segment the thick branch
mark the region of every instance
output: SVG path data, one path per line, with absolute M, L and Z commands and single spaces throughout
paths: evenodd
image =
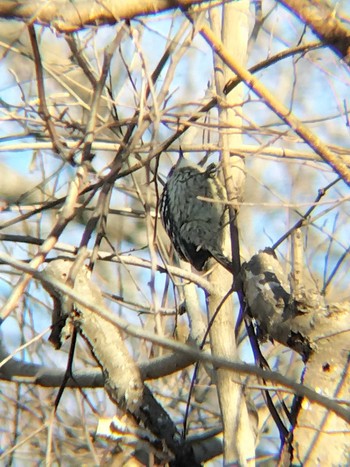
M 349 312 L 348 305 L 340 309 L 336 304 L 325 304 L 323 297 L 318 295 L 309 288 L 304 295 L 300 294 L 296 296 L 295 291 L 291 291 L 288 276 L 271 249 L 267 249 L 253 256 L 248 263 L 243 264 L 242 278 L 251 315 L 258 322 L 262 336 L 273 339 L 301 354 L 306 361 L 310 355 L 317 347 L 320 340 L 328 338 L 332 334 L 341 334 L 348 331 Z
M 255 457 L 255 442 L 254 431 L 250 421 L 245 396 L 240 379 L 237 374 L 233 379 L 231 373 L 225 369 L 216 368 L 216 382 L 223 424 L 224 436 L 224 464 L 252 465 Z M 231 154 L 228 149 L 230 145 L 242 142 L 242 137 L 240 133 L 230 132 L 224 130 L 220 132 L 221 157 L 227 197 L 230 202 L 227 214 L 227 226 L 224 231 L 225 248 L 229 251 L 233 262 L 234 280 L 236 281 L 240 269 L 238 233 L 236 218 L 236 203 L 241 200 L 245 180 L 244 159 Z M 223 356 L 234 360 L 238 358 L 237 345 L 235 337 L 235 319 L 232 310 L 233 305 L 231 296 L 221 303 L 232 285 L 232 277 L 219 267 L 213 271 L 210 278 L 217 292 L 208 296 L 208 313 L 212 324 L 210 330 L 210 342 L 212 354 L 216 356 Z M 247 17 L 249 2 L 240 2 L 240 8 L 235 4 L 225 5 L 223 12 L 218 9 L 211 10 L 210 19 L 213 32 L 217 37 L 221 37 L 227 48 L 234 47 L 236 57 L 241 63 L 245 63 L 247 52 L 248 32 Z M 241 108 L 243 87 L 236 87 L 229 95 L 225 96 L 223 90 L 225 84 L 232 76 L 230 69 L 221 61 L 217 55 L 213 54 L 214 62 L 216 91 L 218 96 L 218 111 L 219 121 L 222 127 L 242 128 L 242 119 L 236 109 Z
M 274 339 L 300 353 L 304 359 L 303 383 L 324 395 L 345 400 L 349 392 L 348 374 L 349 370 L 349 319 L 350 305 L 348 301 L 338 304 L 326 304 L 323 297 L 307 282 L 303 269 L 301 239 L 296 235 L 293 252 L 293 269 L 289 279 L 272 250 L 266 250 L 254 256 L 243 268 L 243 281 L 251 316 L 254 317 L 264 335 Z M 305 399 L 297 412 L 293 433 L 292 465 L 303 464 L 308 460 L 311 465 L 346 465 L 345 455 L 349 450 L 349 425 L 342 419 L 330 412 L 328 408 L 317 406 Z M 343 433 L 337 441 L 332 449 L 335 433 Z M 319 446 L 329 446 L 329 449 L 319 449 Z
M 48 279 L 45 274 L 32 269 L 31 267 L 20 261 L 14 260 L 8 255 L 1 253 L 0 257 L 7 258 L 6 262 L 13 265 L 23 271 L 29 272 L 37 279 L 43 282 L 47 282 L 58 291 L 70 297 L 76 302 L 88 308 L 95 313 L 114 324 L 118 328 L 127 334 L 152 342 L 163 347 L 188 356 L 196 360 L 209 363 L 217 367 L 229 368 L 236 373 L 257 376 L 280 385 L 296 394 L 315 402 L 332 410 L 349 423 L 350 421 L 350 415 L 349 411 L 333 400 L 323 396 L 305 386 L 295 383 L 288 378 L 275 371 L 267 371 L 257 367 L 256 365 L 251 365 L 213 356 L 196 348 L 168 338 L 159 336 L 142 328 L 135 326 L 115 315 L 112 317 L 110 312 L 104 307 L 97 306 L 93 304 L 85 297 L 75 292 L 73 289 L 62 282 L 55 279 Z
M 193 452 L 190 446 L 186 444 L 169 416 L 160 404 L 156 401 L 148 387 L 143 384 L 139 368 L 128 351 L 121 334 L 111 321 L 102 317 L 83 305 L 76 303 L 53 287 L 49 282 L 45 282 L 45 288 L 55 301 L 59 301 L 62 308 L 60 315 L 77 328 L 88 344 L 96 360 L 103 371 L 105 388 L 111 399 L 121 409 L 134 417 L 137 422 L 141 421 L 153 434 L 164 441 L 167 447 L 175 457 L 174 465 L 198 465 L 194 458 Z M 78 270 L 74 283 L 74 291 L 87 299 L 92 304 L 99 307 L 104 305 L 101 290 L 89 279 L 90 273 L 88 267 L 84 266 Z M 71 273 L 72 261 L 59 259 L 50 263 L 46 268 L 44 276 L 48 279 L 55 279 L 65 282 Z
M 331 47 L 337 54 L 343 58 L 347 64 L 350 64 L 350 32 L 339 20 L 335 15 L 334 7 L 332 7 L 323 1 L 317 0 L 279 0 L 282 4 L 300 18 L 305 24 L 309 26 L 312 30 L 323 42 Z
M 61 31 L 70 32 L 76 31 L 86 26 L 93 25 L 114 24 L 122 20 L 135 18 L 136 16 L 149 15 L 176 8 L 176 3 L 172 0 L 127 0 L 106 0 L 102 1 L 86 0 L 54 0 L 49 2 L 20 0 L 10 0 L 5 2 L 0 2 L 0 17 L 7 19 L 16 19 L 34 22 L 53 27 Z M 200 3 L 206 3 L 201 0 L 182 0 L 181 4 L 187 7 Z

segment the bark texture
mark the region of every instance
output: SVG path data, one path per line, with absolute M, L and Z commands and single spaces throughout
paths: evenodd
M 301 354 L 305 363 L 303 378 L 304 385 L 327 397 L 348 401 L 350 394 L 349 376 L 350 334 L 349 326 L 350 318 L 350 302 L 340 304 L 328 303 L 312 289 L 301 290 L 298 286 L 296 293 L 290 284 L 286 271 L 282 268 L 272 250 L 266 250 L 254 256 L 243 268 L 243 281 L 250 313 L 258 324 L 263 337 L 273 339 Z M 349 463 L 350 443 L 350 427 L 348 423 L 326 407 L 315 404 L 304 398 L 294 414 L 296 420 L 293 431 L 292 450 L 289 461 L 294 465 L 345 465 Z

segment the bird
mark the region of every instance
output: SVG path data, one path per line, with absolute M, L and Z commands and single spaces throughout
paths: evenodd
M 207 266 L 208 259 L 213 258 L 225 268 L 232 273 L 233 269 L 232 262 L 223 250 L 229 243 L 230 235 L 228 210 L 226 202 L 226 191 L 218 176 L 218 167 L 213 163 L 204 168 L 194 164 L 185 159 L 180 150 L 180 157 L 177 163 L 169 172 L 160 200 L 160 216 L 164 227 L 174 247 L 180 258 L 185 260 L 191 264 L 199 271 L 203 271 Z

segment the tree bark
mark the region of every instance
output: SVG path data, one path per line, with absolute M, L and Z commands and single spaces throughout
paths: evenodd
M 343 58 L 348 65 L 350 64 L 350 31 L 335 17 L 334 13 L 335 7 L 332 7 L 324 1 L 316 0 L 279 0 L 282 4 L 300 18 L 306 25 L 310 27 L 315 34 L 326 44 L 332 48 L 336 54 Z
M 224 465 L 236 464 L 241 465 L 255 465 L 255 436 L 251 426 L 241 379 L 238 375 L 234 375 L 225 369 L 218 369 L 216 373 L 217 381 L 217 388 L 224 428 Z M 215 79 L 219 108 L 219 119 L 221 154 L 221 159 L 229 203 L 236 203 L 241 199 L 245 179 L 243 159 L 229 153 L 228 148 L 235 144 L 242 144 L 241 134 L 242 120 L 241 115 L 236 113 L 235 106 L 241 106 L 242 100 L 242 86 L 238 86 L 228 97 L 223 94 L 224 85 L 232 78 L 232 73 L 215 54 L 214 57 Z M 216 292 L 208 297 L 209 319 L 214 321 L 210 331 L 210 341 L 213 355 L 220 356 L 234 360 L 238 360 L 237 344 L 235 337 L 235 321 L 233 305 L 231 297 L 222 304 L 223 299 L 229 291 L 232 285 L 232 277 L 218 265 L 210 276 Z M 247 23 L 249 2 L 244 1 L 239 4 L 231 3 L 222 7 L 222 18 L 219 18 L 219 10 L 212 11 L 210 16 L 213 31 L 229 49 L 234 49 L 237 58 L 242 64 L 246 59 L 249 27 Z M 238 244 L 234 250 L 238 251 L 238 258 L 233 258 L 234 264 L 239 262 L 239 253 Z M 230 218 L 230 222 L 236 223 L 235 212 Z M 225 246 L 231 250 L 230 245 Z
M 94 0 L 77 0 L 73 1 L 65 0 L 54 0 L 44 4 L 40 1 L 14 0 L 10 0 L 5 2 L 0 2 L 0 17 L 6 19 L 15 19 L 43 24 L 64 32 L 71 32 L 79 30 L 87 26 L 92 25 L 114 24 L 122 20 L 133 19 L 138 16 L 150 15 L 176 8 L 178 3 L 171 0 L 144 0 L 141 2 L 138 0 L 105 0 L 101 2 Z M 197 4 L 204 3 L 203 0 L 181 0 L 181 6 L 186 7 Z

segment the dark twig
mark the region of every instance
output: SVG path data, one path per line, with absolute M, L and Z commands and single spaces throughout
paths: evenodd
M 271 248 L 274 250 L 280 246 L 295 230 L 303 226 L 308 219 L 310 215 L 317 206 L 319 202 L 329 189 L 337 183 L 343 178 L 338 177 L 325 187 L 319 190 L 314 202 L 312 206 L 307 210 L 305 214 L 298 213 L 301 217 L 299 221 L 297 221 L 295 225 L 291 228 L 276 242 L 274 244 Z
M 28 29 L 29 35 L 33 51 L 37 82 L 39 102 L 39 113 L 40 117 L 44 120 L 52 142 L 55 152 L 63 158 L 73 164 L 73 161 L 67 158 L 65 154 L 66 147 L 60 140 L 48 109 L 44 84 L 44 78 L 41 57 L 37 41 L 35 30 L 33 23 L 28 23 Z

